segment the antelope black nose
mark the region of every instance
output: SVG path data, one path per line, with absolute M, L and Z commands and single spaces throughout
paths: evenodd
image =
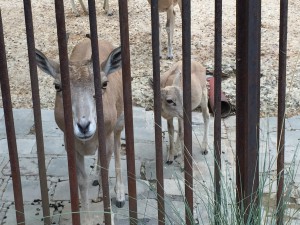
M 84 134 L 88 132 L 89 128 L 91 122 L 89 121 L 82 123 L 77 123 L 77 125 L 79 129 L 80 132 Z

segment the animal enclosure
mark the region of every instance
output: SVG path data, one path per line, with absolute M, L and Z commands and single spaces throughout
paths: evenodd
M 260 92 L 261 18 L 261 1 L 237 2 L 236 44 L 236 84 L 237 88 L 236 99 L 237 113 L 236 162 L 237 202 L 240 208 L 246 207 L 253 204 L 252 198 L 257 199 L 258 177 L 256 166 L 258 162 L 259 145 Z M 132 55 L 136 54 L 143 59 L 143 52 L 133 52 L 131 47 L 136 40 L 130 36 L 130 11 L 127 1 L 119 0 L 119 7 L 114 9 L 114 13 L 119 14 L 119 26 L 114 28 L 119 30 L 122 61 L 123 98 L 124 112 L 127 171 L 128 186 L 128 209 L 126 213 L 130 219 L 130 224 L 136 224 L 138 220 L 137 187 L 135 162 L 135 136 L 133 126 L 134 121 L 132 105 L 137 101 L 133 102 L 132 77 L 134 61 Z M 68 17 L 72 17 L 71 8 L 64 7 L 64 1 L 56 0 L 55 4 L 47 7 L 55 7 L 52 20 L 58 31 L 50 36 L 57 36 L 57 41 L 51 45 L 58 44 L 60 65 L 61 81 L 59 91 L 64 103 L 65 146 L 67 151 L 70 186 L 71 204 L 72 218 L 72 225 L 80 224 L 80 208 L 76 170 L 76 155 L 74 148 L 73 116 L 71 100 L 72 96 L 70 89 L 69 64 L 73 62 L 68 57 L 73 33 L 67 38 Z M 184 138 L 184 154 L 180 157 L 184 158 L 184 189 L 185 215 L 183 224 L 195 224 L 194 216 L 193 167 L 193 158 L 191 98 L 191 65 L 193 41 L 197 36 L 191 33 L 192 22 L 191 15 L 191 1 L 182 1 L 182 18 L 180 29 L 175 29 L 175 33 L 182 33 L 182 38 L 179 43 L 182 49 L 182 71 Z M 154 192 L 157 205 L 157 224 L 167 224 L 165 198 L 164 174 L 163 172 L 165 160 L 163 156 L 160 79 L 161 65 L 166 58 L 160 59 L 159 42 L 159 23 L 158 2 L 152 0 L 151 8 L 146 0 L 145 7 L 150 12 L 151 30 L 151 43 L 146 52 L 151 55 L 152 72 L 139 70 L 141 76 L 153 77 L 154 128 L 156 165 L 156 175 Z M 49 207 L 47 176 L 44 151 L 43 130 L 41 124 L 41 106 L 38 86 L 39 78 L 37 69 L 33 20 L 31 1 L 24 0 L 25 25 L 28 50 L 28 57 L 31 81 L 32 96 L 40 182 L 43 210 L 44 224 L 51 224 L 51 215 Z M 9 72 L 7 68 L 5 30 L 1 21 L 0 28 L 0 59 L 1 87 L 7 138 L 8 143 L 17 222 L 21 224 L 25 223 L 24 209 L 20 171 L 18 161 L 18 152 L 13 122 L 12 106 L 9 82 Z M 215 78 L 215 108 L 213 112 L 214 128 L 214 140 L 213 149 L 209 154 L 214 154 L 214 213 L 217 214 L 221 206 L 222 197 L 220 175 L 222 149 L 221 140 L 221 106 L 220 102 L 222 73 L 222 1 L 215 0 L 215 5 L 213 53 L 214 52 L 213 74 Z M 283 194 L 284 151 L 286 67 L 287 36 L 287 1 L 281 1 L 280 33 L 279 58 L 278 148 L 278 212 L 277 223 L 283 225 L 283 214 L 281 198 Z M 106 155 L 104 125 L 102 105 L 106 105 L 102 102 L 103 83 L 98 80 L 102 85 L 94 85 L 95 96 L 99 147 L 99 152 L 101 164 L 102 190 L 104 210 L 105 224 L 112 224 L 110 192 L 109 188 Z M 103 9 L 96 7 L 94 0 L 88 0 L 89 14 L 88 18 L 89 26 L 91 59 L 95 81 L 100 78 L 101 72 L 105 71 L 99 64 L 99 58 L 98 37 L 109 39 L 109 34 L 102 34 L 100 22 L 97 18 L 97 13 Z M 180 53 L 177 45 L 174 60 L 178 60 Z M 247 220 L 251 215 L 247 210 L 243 215 L 243 219 Z M 116 18 L 112 17 L 106 17 L 105 24 Z M 178 13 L 175 24 L 181 20 Z M 85 35 L 81 33 L 77 36 L 83 39 Z M 165 72 L 171 62 L 163 68 Z M 78 128 L 84 130 L 82 123 Z M 101 63 L 110 58 L 106 57 Z M 48 60 L 43 57 L 47 65 Z

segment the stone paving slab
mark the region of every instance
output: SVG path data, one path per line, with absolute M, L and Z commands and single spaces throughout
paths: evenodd
M 68 177 L 68 163 L 67 157 L 55 157 L 57 158 L 52 158 L 49 164 L 48 171 L 47 169 L 47 174 L 48 176 L 61 177 Z M 92 170 L 91 166 L 94 166 L 95 162 L 96 161 L 92 158 L 86 158 L 85 163 L 85 168 L 88 174 L 90 174 Z
M 3 108 L 0 108 L 0 121 L 3 119 L 4 115 L 4 113 Z
M 25 136 L 29 134 L 30 134 L 31 127 L 33 126 L 34 122 L 33 114 L 32 110 L 28 109 L 15 109 L 13 110 L 14 122 L 14 127 L 16 135 L 17 136 Z M 0 121 L 0 138 L 6 137 L 6 128 L 4 119 L 3 117 Z
M 133 112 L 134 117 L 135 145 L 135 163 L 136 169 L 138 210 L 139 220 L 136 224 L 157 224 L 157 207 L 155 187 L 156 171 L 156 161 L 154 140 L 153 111 L 146 111 L 141 108 L 134 107 Z M 69 225 L 71 220 L 69 197 L 70 195 L 66 152 L 64 148 L 63 134 L 57 127 L 54 120 L 53 110 L 42 110 L 43 130 L 50 202 L 52 205 L 64 205 L 55 208 L 51 207 L 52 223 Z M 21 168 L 24 201 L 26 214 L 30 216 L 28 224 L 36 224 L 30 221 L 35 221 L 40 224 L 40 215 L 37 211 L 38 206 L 30 204 L 36 199 L 40 199 L 40 193 L 37 162 L 35 134 L 32 109 L 26 110 L 14 110 L 18 149 Z M 203 202 L 203 193 L 207 193 L 207 190 L 213 190 L 213 173 L 214 169 L 213 146 L 213 116 L 211 119 L 209 137 L 209 153 L 205 157 L 201 153 L 201 147 L 204 125 L 201 113 L 193 112 L 192 126 L 193 130 L 194 187 L 195 217 L 201 224 L 208 224 L 209 219 L 206 206 Z M 182 194 L 184 190 L 183 172 L 180 166 L 181 155 L 170 165 L 164 164 L 164 176 L 166 215 L 166 224 L 184 224 L 183 221 L 185 208 Z M 7 210 L 6 206 L 11 204 L 13 197 L 12 181 L 10 177 L 10 166 L 8 162 L 8 153 L 3 114 L 4 110 L 0 109 L 0 167 L 1 171 L 0 184 L 0 195 L 2 204 L 0 204 L 0 225 L 3 219 L 5 224 L 14 225 L 14 209 L 11 205 Z M 222 120 L 222 166 L 223 182 L 234 187 L 235 173 L 235 117 L 232 116 Z M 260 162 L 276 160 L 277 124 L 277 118 L 263 118 L 260 122 Z M 122 155 L 121 160 L 122 174 L 125 187 L 126 201 L 124 207 L 120 209 L 115 206 L 115 194 L 114 190 L 115 182 L 114 159 L 111 160 L 109 174 L 110 194 L 116 225 L 129 224 L 128 213 L 128 197 L 126 156 Z M 300 116 L 287 119 L 286 128 L 285 162 L 287 167 L 292 165 L 294 157 L 299 150 L 300 128 Z M 95 171 L 96 155 L 86 159 L 86 168 L 89 174 L 89 196 L 91 200 L 102 194 L 98 186 L 92 186 L 92 180 L 96 178 Z M 272 202 L 276 189 L 276 183 L 274 179 L 276 174 L 275 162 L 264 171 L 267 177 L 264 189 L 265 194 L 271 192 Z M 98 223 L 103 225 L 102 202 L 91 204 L 90 212 Z M 292 197 L 293 201 L 300 201 L 300 190 L 298 195 L 297 191 L 300 184 L 300 174 L 298 170 L 293 176 Z M 166 120 L 162 119 L 163 143 L 163 161 L 166 160 L 167 149 L 169 145 Z M 125 138 L 124 130 L 121 137 Z M 300 218 L 297 213 L 295 218 Z M 175 126 L 177 126 L 177 120 L 175 120 Z
M 35 178 L 28 178 L 22 175 L 21 180 L 23 197 L 23 201 L 26 202 L 33 202 L 34 200 L 41 199 L 40 186 L 39 180 Z M 14 200 L 14 198 L 12 181 L 11 179 L 9 180 L 4 193 L 2 197 L 2 201 L 6 201 L 13 202 Z M 49 188 L 50 184 L 48 181 L 48 186 Z
M 31 157 L 31 158 L 24 157 L 20 157 L 19 159 L 19 163 L 20 171 L 21 176 L 37 176 L 39 175 L 38 164 L 38 159 L 36 158 Z M 4 168 L 2 172 L 4 176 L 10 176 L 11 174 L 11 167 L 9 161 Z M 46 169 L 48 165 L 50 160 L 51 159 L 47 158 L 45 159 Z
M 291 129 L 298 130 L 300 130 L 300 116 L 294 116 L 296 117 L 289 118 L 288 117 L 287 122 L 291 127 Z
M 67 155 L 66 154 L 66 152 L 63 137 L 50 137 L 46 136 L 43 140 L 44 140 L 44 151 L 46 155 L 63 156 Z M 35 144 L 32 149 L 31 153 L 33 154 L 37 154 L 37 148 L 36 144 Z
M 35 225 L 44 225 L 43 218 L 43 213 L 41 205 L 24 205 L 25 217 L 26 224 Z M 3 222 L 5 222 L 2 224 L 9 225 L 17 225 L 16 219 L 15 206 L 13 205 L 11 205 L 7 211 L 6 216 L 6 217 Z M 50 213 L 53 214 L 53 210 L 50 209 Z
M 17 146 L 18 154 L 21 155 L 27 155 L 31 153 L 36 143 L 36 140 L 31 137 L 30 138 L 26 137 L 22 138 L 18 138 L 16 142 L 17 142 Z M 0 140 L 0 146 L 1 146 L 0 150 L 0 154 L 8 154 L 8 149 L 7 138 Z

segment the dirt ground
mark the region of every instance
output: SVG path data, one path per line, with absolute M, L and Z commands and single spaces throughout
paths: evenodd
M 32 108 L 32 101 L 29 74 L 23 5 L 22 1 L 1 0 L 0 5 L 2 13 L 9 73 L 13 106 L 17 108 Z M 151 108 L 153 95 L 147 84 L 148 78 L 152 76 L 151 31 L 150 7 L 146 0 L 129 0 L 129 20 L 130 42 L 132 82 L 133 100 L 135 105 Z M 279 17 L 279 0 L 262 0 L 261 57 L 261 112 L 263 116 L 276 114 L 277 104 L 278 61 Z M 203 63 L 209 70 L 213 70 L 214 54 L 214 1 L 208 0 L 192 0 L 192 26 L 191 30 L 192 34 L 192 59 Z M 299 31 L 300 19 L 300 0 L 289 1 L 287 81 L 287 116 L 300 114 L 300 79 L 299 46 L 300 36 Z M 58 53 L 54 1 L 44 0 L 32 0 L 36 47 L 44 52 L 48 57 L 58 60 Z M 230 77 L 222 82 L 222 89 L 233 104 L 235 103 L 235 53 L 236 49 L 235 32 L 235 1 L 223 0 L 223 69 Z M 98 25 L 98 34 L 100 38 L 108 40 L 117 47 L 120 43 L 118 0 L 111 0 L 110 4 L 114 14 L 110 18 L 103 12 L 102 1 L 96 1 Z M 67 0 L 65 6 L 67 33 L 70 32 L 69 45 L 69 52 L 89 31 L 89 23 L 88 16 L 83 14 L 78 1 L 74 0 L 81 13 L 81 17 L 75 17 L 71 9 L 71 2 Z M 174 41 L 174 60 L 166 60 L 167 35 L 164 29 L 162 33 L 163 57 L 161 61 L 161 72 L 165 72 L 172 64 L 181 59 L 181 24 L 179 7 L 175 6 L 176 14 Z M 53 108 L 55 90 L 52 78 L 39 71 L 39 85 L 42 108 Z M 161 25 L 164 26 L 166 19 L 165 13 L 160 13 Z

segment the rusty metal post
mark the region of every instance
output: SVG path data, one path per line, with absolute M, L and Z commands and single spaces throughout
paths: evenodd
M 120 28 L 122 59 L 122 65 L 123 87 L 124 105 L 125 127 L 126 144 L 127 166 L 128 182 L 129 204 L 129 212 L 130 224 L 133 225 L 137 223 L 137 198 L 136 187 L 135 164 L 134 137 L 133 124 L 132 101 L 131 75 L 130 66 L 130 56 L 129 37 L 128 14 L 128 0 L 119 0 L 119 8 Z
M 103 197 L 105 224 L 109 225 L 112 223 L 111 218 L 111 209 L 109 187 L 109 183 L 108 179 L 109 179 L 108 171 L 109 171 L 106 153 L 106 149 L 105 130 L 104 118 L 103 109 L 102 93 L 101 86 L 97 85 L 101 83 L 100 73 L 99 50 L 98 43 L 97 26 L 96 11 L 95 4 L 95 0 L 88 0 L 89 10 L 90 30 L 91 34 L 92 56 L 93 61 L 94 83 L 95 88 L 96 104 L 97 115 L 98 137 L 99 144 L 98 153 L 98 157 L 100 156 L 101 171 L 102 183 Z
M 22 187 L 19 166 L 17 146 L 16 139 L 14 123 L 12 107 L 9 80 L 8 73 L 6 56 L 4 38 L 3 24 L 2 21 L 1 8 L 0 11 L 0 79 L 2 98 L 6 129 L 7 140 L 8 144 L 11 172 L 13 187 L 14 196 L 15 204 L 16 218 L 17 224 L 21 224 L 25 225 L 25 219 L 23 202 Z
M 287 43 L 287 39 L 288 5 L 288 0 L 280 0 L 280 25 L 279 48 L 279 67 L 278 90 L 278 113 L 277 136 L 277 155 L 278 153 L 277 162 L 277 187 L 278 185 L 277 194 L 277 225 L 283 225 L 284 209 L 283 199 L 284 197 L 284 155 L 285 147 L 284 149 L 285 139 L 285 108 L 286 86 L 286 65 Z
M 35 51 L 34 32 L 32 18 L 31 0 L 24 0 L 24 10 L 26 27 L 27 39 L 28 53 L 30 73 L 32 94 L 33 107 L 36 138 L 37 148 L 38 161 L 39 173 L 40 185 L 42 200 L 43 216 L 44 224 L 46 225 L 51 223 L 50 217 L 49 202 L 48 190 L 47 181 L 45 161 L 44 145 L 42 124 L 40 103 L 39 88 L 37 68 L 35 57 Z
M 240 212 L 245 221 L 255 218 L 257 207 L 258 197 L 257 193 L 259 181 L 259 133 L 260 93 L 260 47 L 261 25 L 261 0 L 237 0 L 237 40 L 236 61 L 237 67 L 236 96 L 237 100 L 236 115 L 236 171 L 237 193 L 237 203 L 240 209 Z M 251 216 L 249 213 L 251 210 Z
M 192 131 L 191 96 L 191 5 L 190 1 L 182 1 L 182 34 L 183 70 L 182 68 L 183 76 L 183 99 L 184 121 L 184 147 L 185 145 L 184 154 L 184 164 L 185 186 L 185 191 L 186 207 L 185 214 L 186 224 L 190 225 L 194 223 L 193 212 L 193 177 L 192 144 Z
M 214 130 L 214 194 L 215 206 L 214 210 L 215 218 L 215 225 L 219 224 L 217 219 L 220 212 L 221 196 L 221 136 L 221 87 L 222 65 L 222 0 L 216 0 L 215 3 L 215 47 L 214 58 L 215 62 L 214 77 L 214 98 Z
M 165 212 L 164 197 L 164 193 L 163 160 L 162 136 L 161 121 L 161 104 L 160 81 L 160 70 L 159 35 L 159 19 L 158 4 L 158 0 L 151 0 L 151 12 L 152 34 L 152 50 L 153 72 L 153 79 L 154 101 L 154 110 L 155 132 L 155 138 L 156 160 L 156 166 L 157 188 L 157 193 L 158 215 L 158 224 L 161 225 L 165 224 Z
M 68 161 L 69 180 L 71 200 L 72 220 L 72 225 L 80 225 L 79 203 L 78 192 L 78 187 L 76 171 L 76 157 L 74 137 L 73 124 L 72 112 L 71 97 L 70 82 L 69 75 L 69 64 L 67 48 L 67 40 L 65 24 L 64 5 L 64 1 L 59 0 L 55 0 L 55 9 L 56 15 L 57 31 L 59 51 L 60 67 L 62 88 L 63 100 L 63 104 L 65 123 L 65 133 L 64 131 Z

